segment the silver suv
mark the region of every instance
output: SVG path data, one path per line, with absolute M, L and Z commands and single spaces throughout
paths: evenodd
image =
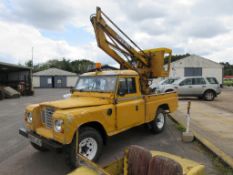
M 201 98 L 199 99 L 203 98 L 208 101 L 211 101 L 221 93 L 221 89 L 219 84 L 216 78 L 212 77 L 184 77 L 175 81 L 171 84 L 169 84 L 162 86 L 160 85 L 158 89 L 159 92 L 164 92 L 177 91 L 178 95 L 181 96 L 195 96 Z

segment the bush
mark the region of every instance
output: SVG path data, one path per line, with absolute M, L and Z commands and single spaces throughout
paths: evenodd
M 228 79 L 224 80 L 224 86 L 233 86 L 233 80 L 231 79 Z

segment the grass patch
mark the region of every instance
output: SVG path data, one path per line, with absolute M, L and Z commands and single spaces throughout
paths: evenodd
M 177 124 L 176 127 L 179 131 L 183 132 L 186 131 L 186 128 L 182 125 L 181 124 Z
M 212 161 L 214 165 L 215 166 L 217 166 L 215 167 L 221 171 L 223 175 L 233 175 L 233 170 L 229 167 L 223 163 L 221 159 L 217 157 L 213 156 Z
M 206 147 L 201 143 L 198 141 L 194 141 L 193 143 L 197 145 L 201 149 L 198 151 L 200 151 L 204 154 L 209 155 L 207 156 L 211 159 L 212 163 L 216 169 L 220 172 L 221 172 L 221 175 L 233 175 L 233 169 L 230 167 L 218 157 L 213 153 Z

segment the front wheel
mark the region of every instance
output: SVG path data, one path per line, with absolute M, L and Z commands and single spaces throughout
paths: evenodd
M 163 109 L 161 108 L 159 108 L 156 113 L 155 119 L 150 123 L 150 127 L 152 132 L 156 134 L 162 132 L 164 130 L 166 123 L 166 115 L 167 115 Z
M 209 90 L 205 92 L 204 95 L 204 99 L 207 101 L 213 101 L 215 97 L 215 93 L 213 91 Z
M 81 128 L 79 134 L 78 138 L 79 140 L 79 145 L 78 150 L 81 155 L 92 161 L 97 161 L 99 158 L 101 154 L 103 145 L 103 141 L 102 137 L 99 132 L 95 129 L 91 127 L 84 127 L 86 128 Z M 71 144 L 69 145 L 68 146 L 66 152 L 67 156 L 67 160 L 68 164 L 72 167 L 76 167 L 77 165 L 76 143 L 76 138 L 75 136 Z

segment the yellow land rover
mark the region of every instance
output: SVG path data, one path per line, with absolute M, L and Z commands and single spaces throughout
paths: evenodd
M 177 95 L 174 91 L 164 94 L 158 94 L 142 95 L 140 86 L 138 73 L 132 70 L 116 70 L 114 71 L 103 71 L 91 72 L 81 75 L 76 85 L 72 94 L 69 98 L 56 101 L 46 102 L 38 104 L 34 104 L 27 106 L 24 118 L 26 128 L 20 128 L 19 133 L 28 138 L 32 146 L 39 151 L 45 151 L 49 148 L 60 149 L 64 147 L 69 165 L 76 166 L 76 153 L 78 152 L 89 159 L 95 161 L 100 157 L 104 145 L 108 137 L 114 135 L 138 125 L 147 124 L 149 129 L 154 133 L 162 132 L 165 127 L 167 113 L 176 110 L 177 106 Z

